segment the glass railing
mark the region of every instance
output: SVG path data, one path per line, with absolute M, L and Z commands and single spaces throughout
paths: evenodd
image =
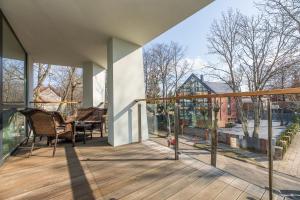
M 272 116 L 273 138 L 272 145 L 273 160 L 272 164 L 273 172 L 273 179 L 274 189 L 278 190 L 282 195 L 287 197 L 290 199 L 300 199 L 300 132 L 300 99 L 295 96 L 286 96 L 278 95 L 272 102 Z M 262 162 L 262 165 L 267 168 L 268 167 L 267 162 Z
M 280 196 L 293 199 L 300 199 L 300 102 L 296 94 L 288 95 L 277 94 L 254 96 L 231 95 L 227 96 L 224 94 L 223 96 L 213 97 L 205 96 L 205 98 L 189 96 L 186 100 L 184 97 L 163 99 L 147 99 L 147 113 L 148 127 L 150 140 L 170 148 L 175 151 L 174 158 L 176 158 L 176 151 L 179 151 L 179 160 L 181 154 L 186 155 L 216 167 L 245 181 L 252 186 L 247 185 L 243 186 L 245 190 L 253 190 L 254 198 L 263 198 L 268 199 L 268 193 L 260 189 L 262 188 L 273 191 L 273 197 Z
M 149 136 L 150 140 L 151 140 L 160 144 L 164 146 L 169 147 L 174 149 L 175 141 L 175 116 L 174 118 L 175 110 L 175 103 L 173 102 L 166 102 L 160 101 L 152 103 L 148 103 L 146 107 L 147 111 L 147 116 L 148 126 Z
M 3 160 L 7 156 L 26 138 L 26 131 L 25 120 L 24 116 L 19 113 L 18 110 L 22 108 L 9 108 L 8 106 L 2 110 L 1 115 L 1 122 L 2 122 L 0 143 L 1 143 L 0 147 L 0 165 Z

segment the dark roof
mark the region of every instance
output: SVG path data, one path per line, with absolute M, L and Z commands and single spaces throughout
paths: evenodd
M 221 82 L 211 82 L 200 80 L 202 79 L 197 76 L 193 72 L 179 88 L 179 90 L 193 77 L 197 79 L 201 84 L 209 90 L 210 90 L 214 93 L 228 93 L 233 92 L 229 85 L 226 84 Z
M 226 83 L 216 82 L 210 82 L 204 81 L 204 82 L 210 89 L 216 93 L 228 93 L 233 92 L 229 85 L 225 84 Z

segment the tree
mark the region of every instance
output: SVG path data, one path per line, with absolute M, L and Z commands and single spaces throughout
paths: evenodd
M 265 89 L 268 82 L 275 76 L 280 73 L 285 69 L 293 65 L 298 62 L 298 45 L 291 36 L 287 34 L 288 28 L 287 30 L 288 24 L 282 19 L 278 19 L 275 24 L 270 24 L 268 19 L 261 15 L 259 15 L 250 17 L 244 16 L 241 21 L 240 25 L 241 45 L 239 53 L 240 67 L 245 73 L 245 77 L 249 91 L 257 91 Z M 254 107 L 254 127 L 253 136 L 258 138 L 260 124 L 262 104 L 260 97 L 251 97 Z
M 286 34 L 287 34 L 295 38 L 295 41 L 298 43 L 300 39 L 300 0 L 261 0 L 258 4 L 257 2 L 258 8 L 260 8 L 264 13 L 265 11 L 274 22 L 278 19 L 282 19 L 286 23 L 289 25 L 285 28 L 287 29 Z M 295 78 L 292 80 L 299 80 L 299 77 L 298 70 L 291 70 L 288 72 L 294 72 L 293 77 Z M 298 99 L 299 95 L 289 95 L 291 99 L 295 99 L 294 100 Z M 296 66 L 299 68 L 299 65 Z
M 24 88 L 24 62 L 22 61 L 17 60 L 13 59 L 3 58 L 3 86 L 2 88 L 3 102 L 7 103 L 12 102 L 17 103 L 24 102 L 25 95 Z M 11 88 L 15 88 L 12 91 Z
M 149 48 L 144 50 L 144 61 L 145 81 L 147 97 L 155 97 L 159 96 L 164 98 L 176 95 L 178 87 L 185 75 L 191 70 L 192 66 L 191 64 L 184 60 L 185 52 L 185 48 L 174 42 L 172 42 L 168 44 L 162 43 L 153 45 Z M 172 106 L 164 99 L 162 109 L 163 107 L 163 113 L 166 115 L 168 127 L 168 133 L 170 133 L 171 129 L 170 127 L 171 125 L 169 109 Z
M 39 98 L 40 94 L 40 90 L 44 83 L 46 79 L 49 75 L 50 73 L 51 65 L 47 64 L 37 63 L 35 64 L 35 68 L 37 71 L 37 80 L 36 87 L 34 89 L 33 93 L 33 97 L 34 101 L 37 101 Z
M 152 45 L 150 48 L 144 50 L 144 61 L 145 81 L 147 96 L 150 97 L 154 97 L 158 95 L 164 98 L 170 96 L 175 95 L 179 85 L 183 79 L 191 70 L 192 64 L 188 62 L 184 59 L 185 55 L 185 48 L 177 43 L 173 42 L 168 43 L 170 44 L 161 43 Z
M 177 43 L 173 42 L 170 43 L 171 55 L 171 70 L 172 74 L 171 74 L 173 78 L 172 77 L 171 87 L 171 91 L 173 91 L 173 95 L 177 95 L 178 88 L 181 83 L 181 82 L 186 75 L 190 72 L 192 68 L 192 64 L 190 64 L 187 60 L 183 59 L 185 58 L 185 48 Z
M 34 101 L 40 100 L 40 89 L 46 84 L 53 87 L 59 94 L 62 102 L 67 101 L 81 101 L 82 97 L 82 88 L 80 87 L 82 82 L 82 71 L 77 68 L 69 66 L 61 66 L 38 63 L 34 63 L 35 77 L 35 83 L 36 85 L 34 89 Z M 60 103 L 57 110 L 61 112 L 66 112 L 64 111 L 71 112 L 74 108 L 74 104 L 67 105 L 67 107 L 65 103 Z M 35 105 L 38 106 L 40 105 Z
M 154 64 L 154 60 L 153 55 L 151 49 L 150 49 L 143 52 L 144 70 L 145 89 L 147 98 L 152 98 L 159 97 L 160 90 L 159 85 L 159 79 L 157 75 L 157 69 L 155 65 Z
M 239 58 L 238 53 L 240 46 L 240 35 L 239 30 L 240 26 L 240 22 L 242 18 L 242 14 L 237 11 L 230 9 L 227 13 L 223 13 L 220 21 L 214 21 L 211 26 L 210 33 L 208 37 L 208 43 L 209 53 L 218 56 L 222 63 L 224 67 L 221 67 L 213 65 L 207 66 L 211 71 L 209 74 L 219 79 L 229 85 L 233 92 L 238 92 L 240 91 L 243 74 L 239 67 Z M 248 129 L 247 118 L 243 110 L 242 102 L 242 98 L 238 97 L 235 99 L 236 103 L 237 117 L 242 123 L 242 128 L 245 136 L 248 137 L 249 136 Z
M 267 84 L 272 78 L 281 73 L 283 69 L 286 69 L 299 62 L 299 53 L 298 49 L 299 45 L 298 39 L 289 34 L 289 30 L 290 22 L 288 22 L 282 17 L 272 18 L 272 20 L 263 15 L 257 15 L 249 17 L 241 15 L 240 13 L 229 10 L 222 18 L 219 22 L 215 22 L 212 26 L 210 36 L 208 40 L 210 52 L 219 56 L 224 64 L 226 64 L 226 68 L 209 67 L 221 73 L 214 75 L 229 85 L 234 92 L 239 90 L 241 83 L 245 82 L 249 91 L 257 91 L 265 89 Z M 260 123 L 262 104 L 260 97 L 252 97 L 254 117 L 254 127 L 253 136 L 258 138 Z M 237 109 L 244 119 L 243 109 L 239 106 Z M 237 106 L 241 101 L 237 98 Z M 245 125 L 242 126 L 245 134 Z M 246 121 L 242 120 L 244 125 Z
M 299 39 L 300 39 L 300 0 L 264 0 L 258 3 L 257 3 L 260 9 L 267 13 L 269 16 L 276 20 L 277 18 L 281 18 L 287 23 L 289 23 L 289 27 L 287 27 L 289 31 L 286 33 L 288 34 Z
M 78 96 L 77 91 L 78 87 L 81 85 L 82 81 L 82 75 L 78 68 L 69 66 L 55 66 L 55 68 L 50 79 L 52 85 L 54 85 L 60 92 L 61 96 L 61 100 L 62 102 L 69 101 L 80 101 L 81 97 Z M 61 112 L 66 109 L 66 104 L 64 103 L 60 103 L 57 110 Z M 72 106 L 70 107 L 73 107 L 73 103 Z

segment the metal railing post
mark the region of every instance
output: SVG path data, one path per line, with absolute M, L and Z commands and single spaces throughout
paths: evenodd
M 142 141 L 142 131 L 141 128 L 142 130 L 141 125 L 141 105 L 139 102 L 138 107 L 138 142 L 141 143 Z
M 213 125 L 211 136 L 211 165 L 215 167 L 216 167 L 217 157 L 217 145 L 218 141 L 217 128 L 218 118 L 217 120 L 219 109 L 219 108 L 215 101 L 213 108 L 214 118 L 212 125 Z
M 269 169 L 269 199 L 272 200 L 273 198 L 273 164 L 273 160 L 272 143 L 272 114 L 271 103 L 269 99 L 268 102 L 268 136 L 268 147 Z
M 179 144 L 178 142 L 179 142 L 178 138 L 179 132 L 179 107 L 177 103 L 175 105 L 174 120 L 175 125 L 174 127 L 175 143 L 174 149 L 175 151 L 175 160 L 179 160 L 179 156 L 178 151 Z

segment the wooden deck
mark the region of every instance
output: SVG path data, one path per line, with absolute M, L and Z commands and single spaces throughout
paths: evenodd
M 29 148 L 23 148 L 19 149 L 14 156 L 10 157 L 0 169 L 0 199 L 29 199 L 33 200 L 50 199 L 105 199 L 109 200 L 118 199 L 152 199 L 156 200 L 163 199 L 175 200 L 198 199 L 215 199 L 222 200 L 246 199 L 250 200 L 255 199 L 268 199 L 268 193 L 263 189 L 207 165 L 201 162 L 183 155 L 180 161 L 174 161 L 172 151 L 153 142 L 148 141 L 143 144 L 137 144 L 127 145 L 115 148 L 108 145 L 104 141 L 100 143 L 99 138 L 87 141 L 86 145 L 78 143 L 76 148 L 72 148 L 70 144 L 59 144 L 55 158 L 51 157 L 52 151 L 49 147 L 45 147 L 35 150 L 32 157 L 26 158 Z

